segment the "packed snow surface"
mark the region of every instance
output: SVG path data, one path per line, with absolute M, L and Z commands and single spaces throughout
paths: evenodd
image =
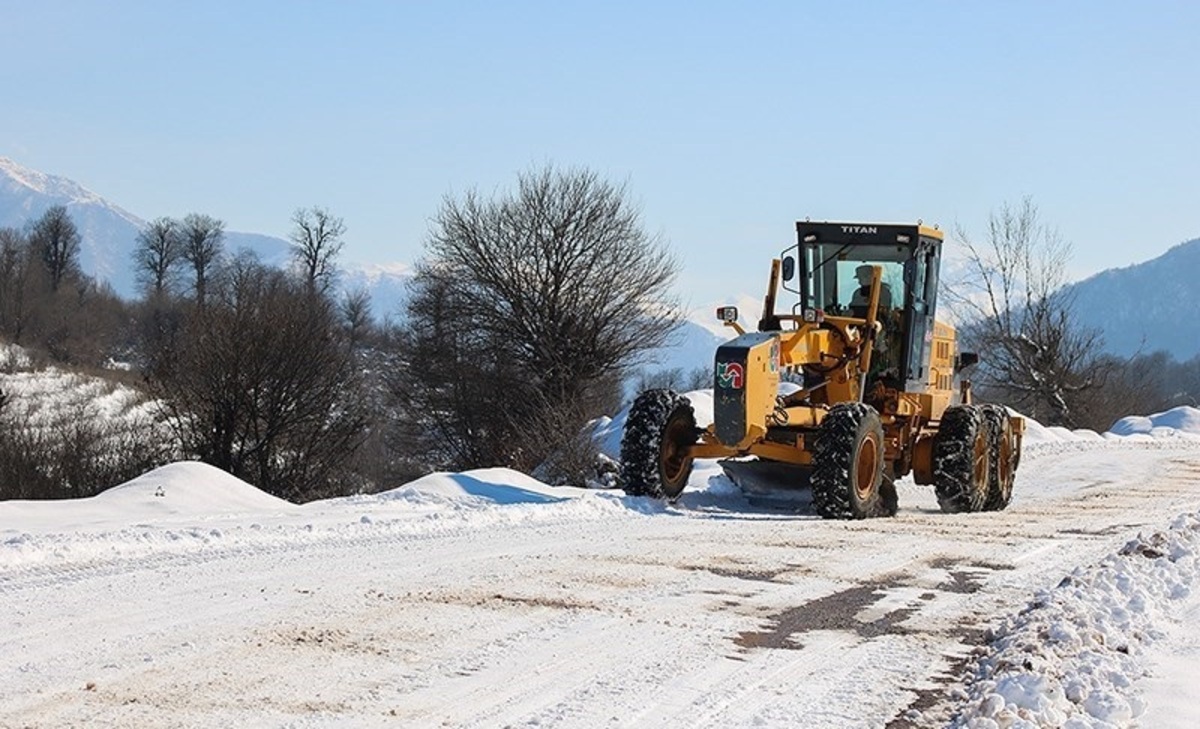
M 58 502 L 0 502 L 0 726 L 675 726 L 837 727 L 852 726 L 1086 727 L 1200 725 L 1191 690 L 1200 674 L 1200 602 L 1196 590 L 1200 541 L 1200 411 L 1172 410 L 1102 435 L 1030 424 L 1012 504 L 1002 513 L 942 515 L 930 490 L 902 479 L 896 518 L 833 523 L 813 518 L 801 499 L 785 508 L 748 499 L 711 462 L 700 462 L 683 497 L 673 506 L 612 491 L 551 487 L 507 468 L 431 475 L 378 494 L 293 505 L 201 463 L 173 463 L 92 498 Z M 619 445 L 622 414 L 595 427 L 605 449 Z M 690 393 L 700 418 L 711 417 L 711 393 Z

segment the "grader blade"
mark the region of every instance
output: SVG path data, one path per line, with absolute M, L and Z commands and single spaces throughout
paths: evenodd
M 762 460 L 734 459 L 724 459 L 719 462 L 724 472 L 742 491 L 752 501 L 784 502 L 800 507 L 811 503 L 811 492 L 809 486 L 809 469 L 786 463 Z
M 809 470 L 789 463 L 781 463 L 774 460 L 740 459 L 727 458 L 719 462 L 727 477 L 748 495 L 777 495 L 781 493 L 809 493 Z

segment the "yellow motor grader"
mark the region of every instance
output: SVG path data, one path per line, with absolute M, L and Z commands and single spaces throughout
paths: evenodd
M 923 225 L 797 222 L 797 242 L 772 261 L 763 311 L 755 332 L 740 326 L 736 307 L 722 307 L 716 314 L 739 335 L 718 348 L 715 358 L 713 424 L 698 428 L 690 400 L 670 390 L 649 390 L 638 395 L 630 410 L 621 447 L 621 482 L 628 493 L 676 500 L 684 490 L 695 458 L 719 458 L 729 476 L 743 486 L 767 482 L 778 488 L 811 488 L 812 509 L 821 517 L 847 519 L 895 515 L 898 505 L 894 480 L 911 473 L 916 484 L 932 484 L 943 512 L 1000 510 L 1009 505 L 1025 422 L 998 405 L 975 404 L 963 371 L 979 360 L 975 354 L 957 352 L 955 329 L 935 319 L 943 232 Z M 780 312 L 781 293 L 792 301 Z

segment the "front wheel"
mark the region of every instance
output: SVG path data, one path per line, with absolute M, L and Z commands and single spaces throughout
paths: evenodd
M 885 457 L 883 431 L 879 414 L 871 407 L 862 403 L 850 402 L 834 406 L 821 423 L 813 450 L 813 468 L 811 482 L 813 508 L 821 518 L 842 519 L 860 519 L 895 515 L 898 505 L 894 486 L 884 482 L 883 473 Z
M 675 500 L 683 492 L 693 467 L 691 448 L 697 441 L 698 435 L 693 407 L 687 398 L 669 390 L 648 390 L 639 395 L 630 409 L 621 444 L 621 483 L 627 494 Z

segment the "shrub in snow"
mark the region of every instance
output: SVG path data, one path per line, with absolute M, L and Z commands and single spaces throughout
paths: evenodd
M 591 488 L 615 488 L 620 465 L 601 451 L 594 433 L 600 421 L 592 421 L 574 438 L 563 438 L 557 449 L 544 461 L 532 471 L 531 475 L 542 482 L 555 486 L 573 486 Z
M 16 345 L 0 343 L 0 373 L 11 374 L 20 371 L 32 368 L 33 364 L 28 352 L 23 348 Z
M 155 406 L 135 391 L 98 378 L 74 375 L 51 368 L 36 372 L 0 374 L 0 472 L 0 499 L 52 499 L 90 496 L 176 458 L 178 454 Z

